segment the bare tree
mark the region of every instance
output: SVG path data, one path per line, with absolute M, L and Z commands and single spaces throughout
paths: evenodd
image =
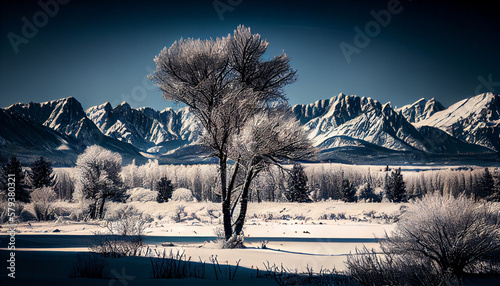
M 232 35 L 212 40 L 184 39 L 174 42 L 170 48 L 164 48 L 155 59 L 158 68 L 150 77 L 157 85 L 162 92 L 165 99 L 183 103 L 190 107 L 204 131 L 202 136 L 204 144 L 209 147 L 214 157 L 218 158 L 220 180 L 224 230 L 226 240 L 230 239 L 233 233 L 231 219 L 231 205 L 234 200 L 232 196 L 240 170 L 241 156 L 230 157 L 231 144 L 247 124 L 257 113 L 279 108 L 287 104 L 283 92 L 283 87 L 295 81 L 297 73 L 289 67 L 289 58 L 284 54 L 263 61 L 263 56 L 267 49 L 268 42 L 262 39 L 259 34 L 252 34 L 249 28 L 239 26 Z M 232 170 L 232 174 L 228 178 L 228 162 L 232 159 L 236 164 Z M 248 174 L 250 179 L 254 177 L 253 171 Z

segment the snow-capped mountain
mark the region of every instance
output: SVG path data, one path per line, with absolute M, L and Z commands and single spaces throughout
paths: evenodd
M 445 108 L 441 103 L 437 101 L 433 98 L 429 100 L 423 98 L 410 105 L 406 105 L 396 110 L 397 112 L 401 112 L 408 122 L 412 123 L 416 123 L 420 121 L 424 120 L 428 118 L 437 112 L 444 110 Z
M 406 119 L 402 112 L 396 112 L 388 103 L 383 105 L 373 99 L 351 95 L 341 94 L 329 100 L 327 105 L 320 101 L 312 105 L 293 107 L 296 117 L 303 122 L 306 121 L 305 128 L 311 132 L 309 136 L 317 147 L 324 149 L 336 148 L 346 146 L 364 146 L 364 142 L 397 151 L 421 151 L 431 153 L 464 153 L 479 149 L 453 141 L 451 137 L 443 132 L 431 131 L 427 130 L 423 134 L 410 123 Z M 305 112 L 309 110 L 320 110 L 328 109 L 319 116 L 309 116 Z M 434 102 L 427 106 L 436 106 Z
M 144 151 L 155 153 L 167 152 L 174 146 L 180 146 L 195 141 L 198 135 L 197 128 L 193 114 L 186 108 L 182 108 L 176 111 L 171 108 L 168 108 L 160 112 L 148 107 L 135 109 L 125 102 L 113 108 L 109 102 L 89 108 L 86 112 L 87 116 L 94 122 L 101 132 L 108 136 L 133 145 Z
M 465 99 L 456 103 L 444 110 L 437 112 L 428 118 L 417 123 L 416 126 L 430 126 L 438 128 L 444 131 L 450 135 L 465 142 L 482 146 L 496 151 L 500 151 L 500 96 L 492 93 L 484 93 L 471 98 Z
M 391 162 L 400 158 L 401 162 L 416 162 L 438 158 L 442 163 L 453 157 L 459 161 L 466 157 L 473 160 L 497 160 L 490 153 L 500 150 L 500 96 L 489 93 L 461 101 L 445 109 L 435 100 L 420 100 L 395 111 L 389 103 L 383 105 L 374 99 L 342 94 L 327 100 L 321 100 L 310 104 L 293 106 L 291 111 L 309 133 L 309 137 L 321 151 L 320 159 L 356 162 L 369 159 L 376 162 L 382 157 Z M 133 108 L 125 102 L 115 107 L 108 103 L 92 107 L 85 111 L 75 98 L 70 97 L 42 103 L 16 104 L 0 110 L 0 158 L 14 154 L 27 157 L 39 154 L 64 162 L 74 161 L 87 145 L 97 144 L 116 152 L 120 152 L 126 161 L 133 159 L 144 160 L 144 156 L 172 163 L 198 163 L 206 160 L 207 151 L 198 142 L 201 128 L 188 108 L 156 110 L 149 107 Z
M 35 123 L 40 124 L 60 133 L 76 138 L 86 144 L 93 144 L 97 142 L 102 135 L 95 125 L 86 115 L 80 103 L 72 96 L 67 98 L 41 103 L 32 103 L 26 104 L 18 103 L 6 108 L 6 110 L 19 115 Z
M 136 147 L 104 135 L 90 119 L 86 115 L 80 103 L 74 97 L 63 98 L 63 99 L 40 103 L 32 103 L 26 104 L 18 103 L 2 110 L 3 113 L 19 120 L 5 124 L 5 132 L 14 134 L 23 131 L 23 142 L 18 142 L 18 140 L 9 140 L 9 144 L 19 144 L 25 147 L 30 146 L 28 142 L 36 142 L 36 145 L 50 144 L 48 150 L 74 150 L 76 155 L 87 146 L 97 144 L 116 152 L 121 153 L 125 160 L 136 157 L 140 159 L 141 155 Z M 58 138 L 53 139 L 45 133 L 49 133 Z M 53 144 L 60 144 L 56 146 Z

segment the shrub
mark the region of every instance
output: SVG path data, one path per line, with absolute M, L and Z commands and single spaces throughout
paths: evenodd
M 131 189 L 130 189 L 126 191 L 127 201 L 129 202 L 134 201 L 147 202 L 152 201 L 156 201 L 157 195 L 158 197 L 158 192 L 143 188 L 139 187 Z
M 94 253 L 83 253 L 81 254 L 77 254 L 77 259 L 73 266 L 72 271 L 70 275 L 71 278 L 81 277 L 86 278 L 104 278 L 104 273 L 105 261 L 102 255 Z
M 182 201 L 189 202 L 194 200 L 191 190 L 183 188 L 178 188 L 180 189 L 176 189 L 172 194 L 172 200 L 177 201 Z
M 461 280 L 467 273 L 473 274 L 497 271 L 499 267 L 498 260 L 493 259 L 500 251 L 500 214 L 492 203 L 478 202 L 463 195 L 456 197 L 450 195 L 444 196 L 433 194 L 417 200 L 409 204 L 406 211 L 401 217 L 394 232 L 382 242 L 383 255 L 377 257 L 375 253 L 366 251 L 348 257 L 348 266 L 355 279 L 366 285 L 402 285 L 402 277 L 412 275 L 418 285 L 433 285 L 454 283 Z M 432 281 L 427 283 L 421 281 Z
M 93 251 L 101 254 L 105 257 L 114 257 L 140 255 L 144 246 L 142 235 L 150 218 L 138 213 L 133 207 L 125 207 L 112 214 L 108 214 L 106 218 L 106 223 L 107 233 L 95 232 L 95 241 L 90 248 Z
M 168 256 L 165 248 L 162 253 L 158 253 L 156 249 L 153 250 L 155 255 L 150 258 L 152 269 L 152 277 L 155 279 L 180 279 L 192 277 L 192 278 L 203 279 L 205 275 L 205 263 L 200 260 L 200 263 L 191 263 L 191 257 L 186 257 L 185 253 L 178 250 L 175 254 L 171 249 Z
M 175 212 L 172 216 L 172 219 L 177 223 L 181 222 L 187 215 L 187 214 L 185 211 L 185 206 L 183 205 L 178 205 L 176 208 Z
M 33 202 L 33 209 L 36 216 L 39 221 L 44 221 L 50 219 L 53 211 L 52 206 L 56 199 L 56 194 L 52 187 L 43 187 L 34 190 L 31 195 Z
M 33 212 L 29 211 L 27 208 L 23 209 L 21 207 L 21 211 L 15 213 L 19 213 L 19 220 L 23 222 L 32 221 L 37 220 L 37 218 Z
M 387 237 L 387 245 L 394 253 L 408 253 L 426 258 L 436 267 L 436 271 L 443 273 L 450 271 L 460 278 L 465 271 L 500 250 L 500 213 L 492 204 L 475 202 L 471 199 L 461 195 L 456 198 L 451 196 L 442 196 L 435 194 L 413 202 L 408 207 L 406 212 L 402 216 L 395 231 L 391 237 Z

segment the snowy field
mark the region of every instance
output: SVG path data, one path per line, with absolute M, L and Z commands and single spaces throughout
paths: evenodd
M 220 204 L 201 202 L 171 202 L 160 204 L 153 202 L 132 201 L 127 204 L 142 212 L 148 213 L 152 218 L 145 231 L 145 243 L 152 249 L 183 252 L 194 261 L 202 261 L 209 262 L 210 257 L 216 255 L 221 263 L 235 265 L 240 260 L 239 267 L 251 269 L 265 269 L 264 264 L 283 266 L 291 270 L 306 271 L 307 266 L 318 272 L 321 268 L 328 269 L 345 270 L 346 255 L 365 245 L 369 248 L 378 248 L 375 237 L 383 237 L 385 232 L 390 232 L 394 226 L 391 220 L 400 213 L 401 204 L 383 203 L 345 203 L 336 201 L 312 203 L 250 203 L 248 213 L 246 226 L 244 230 L 246 249 L 221 249 L 220 243 L 216 239 L 216 234 L 220 228 Z M 66 259 L 68 264 L 74 263 L 76 252 L 85 252 L 90 250 L 85 245 L 95 232 L 104 232 L 105 228 L 97 223 L 89 223 L 60 220 L 56 222 L 40 222 L 22 223 L 17 226 L 18 253 L 45 253 Z M 182 204 L 185 214 L 181 222 L 173 222 L 172 216 Z M 108 211 L 112 212 L 124 207 L 124 204 L 108 203 Z M 28 255 L 19 254 L 24 258 L 18 263 L 26 263 L 42 254 Z M 6 244 L 8 228 L 2 226 L 1 245 Z M 29 277 L 46 274 L 30 270 Z M 71 238 L 60 244 L 57 239 L 64 236 Z M 131 269 L 131 275 L 148 277 L 148 275 L 133 273 Z M 170 243 L 174 245 L 166 247 L 161 245 Z M 66 203 L 65 207 L 73 207 Z

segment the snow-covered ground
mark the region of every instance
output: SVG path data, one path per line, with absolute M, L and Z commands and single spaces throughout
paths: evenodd
M 163 248 L 160 244 L 173 242 L 174 247 L 167 247 L 167 252 L 171 249 L 183 251 L 195 261 L 208 261 L 212 255 L 217 255 L 220 262 L 234 264 L 240 259 L 240 267 L 263 269 L 263 263 L 282 265 L 287 268 L 305 271 L 307 265 L 318 272 L 321 268 L 343 270 L 347 254 L 364 245 L 370 248 L 378 248 L 374 238 L 382 238 L 385 232 L 389 232 L 395 227 L 391 220 L 400 213 L 401 204 L 385 203 L 346 203 L 334 201 L 311 203 L 250 203 L 244 233 L 246 240 L 244 249 L 221 249 L 220 244 L 215 240 L 216 232 L 220 231 L 220 204 L 203 202 L 185 202 L 173 201 L 166 203 L 133 201 L 126 204 L 141 213 L 149 214 L 152 218 L 145 229 L 146 243 L 152 248 Z M 54 242 L 53 236 L 83 236 L 105 231 L 104 224 L 95 222 L 89 223 L 60 220 L 56 222 L 38 222 L 22 223 L 17 226 L 18 235 L 41 235 L 36 243 L 42 245 L 34 248 L 18 245 L 18 251 L 35 250 L 41 251 L 49 249 L 43 247 L 44 243 Z M 59 248 L 50 247 L 50 251 L 89 251 L 86 247 L 65 247 Z M 125 204 L 107 203 L 108 212 L 115 212 L 123 208 Z M 184 210 L 181 222 L 175 223 L 172 217 L 178 210 L 181 205 Z M 206 241 L 200 240 L 194 242 L 189 238 L 208 237 Z M 262 242 L 268 240 L 267 249 L 262 249 Z M 8 229 L 4 227 L 1 229 L 4 234 Z M 157 236 L 149 242 L 147 238 Z

